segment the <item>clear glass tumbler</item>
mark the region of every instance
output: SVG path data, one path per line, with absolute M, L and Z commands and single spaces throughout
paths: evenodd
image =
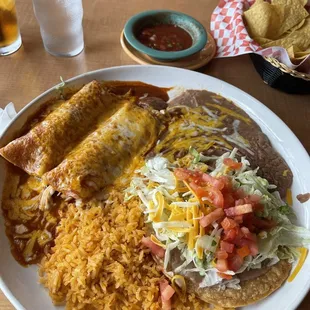
M 18 25 L 17 20 L 16 13 L 15 0 L 0 0 L 0 56 L 12 54 L 19 49 L 22 43 Z
M 33 0 L 33 5 L 35 14 L 40 26 L 41 35 L 45 49 L 51 54 L 55 56 L 65 56 L 70 57 L 78 55 L 84 49 L 83 28 L 82 26 L 83 12 L 82 0 Z

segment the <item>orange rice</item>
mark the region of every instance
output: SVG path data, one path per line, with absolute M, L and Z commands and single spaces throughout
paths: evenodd
M 50 254 L 42 260 L 39 273 L 41 283 L 47 288 L 54 303 L 59 304 L 66 302 L 66 309 L 161 309 L 158 281 L 163 277 L 147 249 L 141 247 L 141 239 L 146 233 L 143 216 L 137 199 L 124 204 L 122 194 L 114 192 L 109 199 L 110 203 L 103 206 L 98 203 L 90 204 L 82 208 L 69 203 L 68 210 L 57 228 L 57 235 L 54 246 Z M 189 294 L 184 303 L 175 295 L 173 299 L 173 309 L 208 309 L 208 306 Z

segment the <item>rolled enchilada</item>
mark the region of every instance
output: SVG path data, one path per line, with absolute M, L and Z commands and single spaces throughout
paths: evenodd
M 102 121 L 96 130 L 88 136 L 76 147 L 68 155 L 58 166 L 43 176 L 43 179 L 56 190 L 72 197 L 84 199 L 91 198 L 93 194 L 107 186 L 112 184 L 129 169 L 135 158 L 146 153 L 157 140 L 159 128 L 159 122 L 149 111 L 127 102 L 112 116 L 107 120 Z
M 112 113 L 116 102 L 120 100 L 115 96 L 103 92 L 99 82 L 93 81 L 85 86 L 68 100 L 63 103 L 49 114 L 26 134 L 14 140 L 6 146 L 0 149 L 0 154 L 6 159 L 15 165 L 21 168 L 30 174 L 40 176 L 57 166 L 64 158 L 83 138 L 86 134 L 90 132 L 100 116 L 104 114 L 108 116 Z

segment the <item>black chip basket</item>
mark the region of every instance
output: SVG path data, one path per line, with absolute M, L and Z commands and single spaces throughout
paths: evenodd
M 257 54 L 251 53 L 250 56 L 256 70 L 259 74 L 265 83 L 269 85 L 274 88 L 278 89 L 284 92 L 292 94 L 310 94 L 310 74 L 303 73 L 289 68 L 285 65 L 274 58 L 270 57 L 263 57 Z

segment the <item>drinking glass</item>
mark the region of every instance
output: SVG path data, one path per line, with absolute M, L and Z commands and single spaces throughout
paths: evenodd
M 82 52 L 84 45 L 82 21 L 83 17 L 83 13 L 82 0 L 33 0 L 34 11 L 39 24 L 44 46 L 49 53 L 55 56 L 65 56 L 70 57 L 75 56 Z
M 22 43 L 18 25 L 17 20 L 16 13 L 15 0 L 0 0 L 0 56 L 12 54 L 19 49 Z

